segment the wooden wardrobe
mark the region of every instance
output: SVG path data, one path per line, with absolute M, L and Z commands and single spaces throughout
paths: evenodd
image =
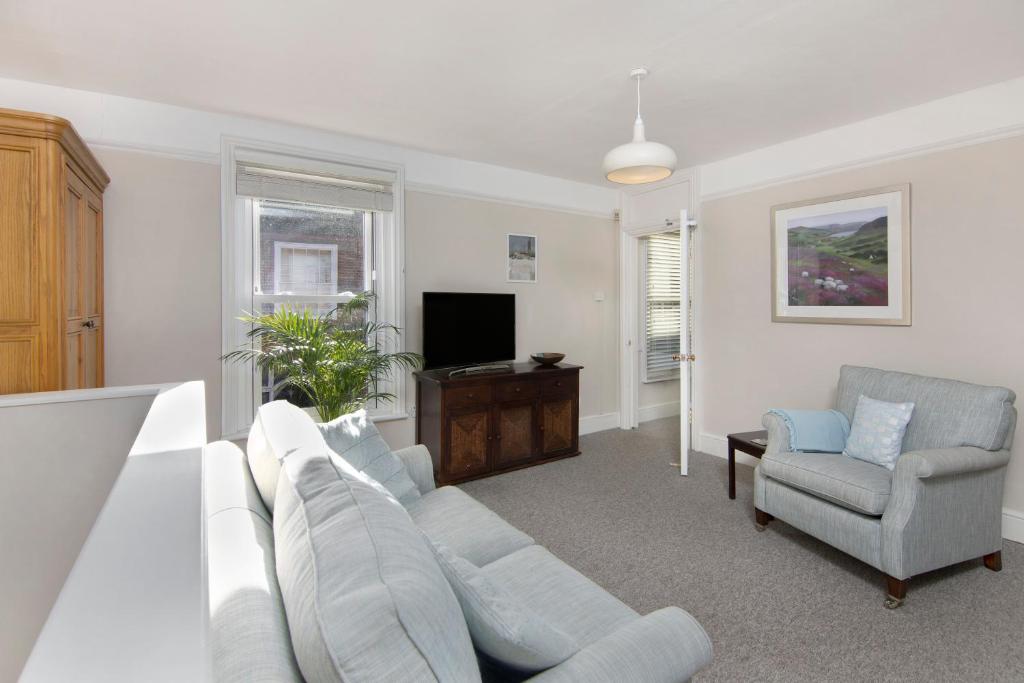
M 56 116 L 0 109 L 0 394 L 98 387 L 103 385 L 103 193 L 110 179 L 69 122 Z

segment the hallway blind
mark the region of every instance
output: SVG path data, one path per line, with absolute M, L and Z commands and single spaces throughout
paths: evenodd
M 644 285 L 645 343 L 644 381 L 657 381 L 679 377 L 679 361 L 672 360 L 672 355 L 680 353 L 680 340 L 682 316 L 680 303 L 681 285 L 680 236 L 678 232 L 668 232 L 651 235 L 644 240 Z

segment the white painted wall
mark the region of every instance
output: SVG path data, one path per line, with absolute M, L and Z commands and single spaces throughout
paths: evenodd
M 135 389 L 124 391 L 80 391 L 0 396 L 0 464 L 5 474 L 0 479 L 0 598 L 4 616 L 0 623 L 0 681 L 15 680 L 117 477 L 155 395 L 155 389 Z
M 177 385 L 141 388 L 152 403 L 144 419 L 125 410 L 117 410 L 118 434 L 124 429 L 137 434 L 129 452 L 126 444 L 108 443 L 124 464 L 33 648 L 20 680 L 24 683 L 50 683 L 61 681 L 108 683 L 210 681 L 208 647 L 204 528 L 202 512 L 202 449 L 206 442 L 204 391 L 201 381 Z M 23 482 L 28 490 L 43 488 L 55 476 L 50 471 L 40 482 Z M 117 393 L 117 389 L 90 390 L 95 397 Z M 73 496 L 64 501 L 70 511 L 76 508 Z

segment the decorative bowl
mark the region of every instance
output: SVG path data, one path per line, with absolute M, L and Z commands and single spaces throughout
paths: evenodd
M 548 366 L 557 364 L 565 358 L 565 353 L 560 353 L 547 352 L 543 353 L 536 353 L 531 355 L 531 359 L 542 365 Z

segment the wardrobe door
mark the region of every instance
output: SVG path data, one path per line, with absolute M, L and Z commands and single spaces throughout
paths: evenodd
M 103 300 L 102 275 L 103 271 L 102 256 L 102 204 L 98 196 L 89 189 L 85 194 L 82 209 L 82 269 L 81 286 L 83 309 L 83 352 L 82 365 L 84 388 L 102 387 L 104 383 L 103 352 Z
M 65 171 L 63 239 L 65 323 L 64 389 L 103 387 L 102 251 L 102 204 L 98 195 L 68 166 Z
M 84 387 L 84 314 L 82 291 L 82 229 L 85 186 L 70 170 L 66 169 L 67 179 L 64 190 L 63 209 L 63 244 L 64 322 L 65 332 L 63 378 L 63 389 L 76 389 Z
M 0 394 L 40 391 L 52 388 L 40 382 L 40 363 L 46 355 L 47 321 L 41 312 L 43 296 L 40 267 L 40 233 L 41 200 L 38 185 L 45 153 L 44 143 L 38 140 L 10 135 L 0 135 Z

